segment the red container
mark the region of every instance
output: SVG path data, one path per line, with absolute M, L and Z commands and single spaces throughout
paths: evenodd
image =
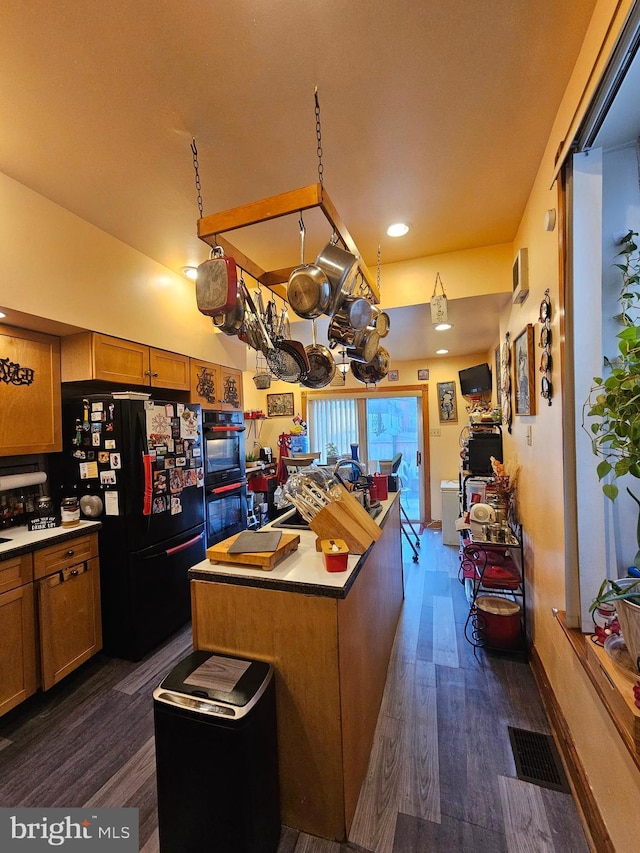
M 388 476 L 385 474 L 374 474 L 373 477 L 374 482 L 377 492 L 377 500 L 388 500 Z
M 487 645 L 498 649 L 515 649 L 521 644 L 521 628 L 520 615 L 521 609 L 518 603 L 496 596 L 481 596 L 476 600 L 477 614 L 477 625 L 480 638 L 484 640 Z
M 273 480 L 273 476 L 254 475 L 248 478 L 247 486 L 250 491 L 257 492 L 267 492 L 269 488 L 269 482 Z
M 348 554 L 334 554 L 324 553 L 325 567 L 328 572 L 339 572 L 346 571 L 348 564 Z

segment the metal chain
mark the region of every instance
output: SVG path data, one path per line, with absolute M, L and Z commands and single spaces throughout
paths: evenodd
M 199 172 L 198 153 L 195 138 L 192 138 L 191 148 L 193 157 L 193 162 L 195 177 L 195 184 L 197 191 L 197 200 L 200 218 L 203 219 L 203 204 L 201 192 L 201 186 Z
M 378 243 L 377 260 L 377 282 L 378 294 L 382 293 L 381 292 L 380 284 L 381 280 L 381 247 Z
M 323 184 L 322 141 L 321 132 L 320 109 L 317 86 L 314 93 L 315 103 L 316 131 L 317 141 L 318 171 L 318 178 L 321 185 Z

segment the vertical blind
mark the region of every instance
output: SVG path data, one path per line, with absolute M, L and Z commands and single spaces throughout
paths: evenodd
M 359 439 L 358 408 L 355 399 L 343 398 L 339 399 L 315 399 L 309 400 L 309 428 L 310 452 L 320 452 L 326 457 L 327 444 L 331 442 L 336 445 L 338 454 L 350 454 L 350 443 L 357 443 Z

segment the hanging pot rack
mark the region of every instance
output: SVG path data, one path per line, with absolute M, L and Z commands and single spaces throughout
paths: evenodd
M 377 283 L 364 262 L 353 239 L 332 202 L 323 184 L 320 182 L 227 210 L 201 217 L 197 223 L 197 236 L 210 246 L 221 246 L 227 256 L 232 257 L 240 268 L 257 281 L 281 297 L 286 299 L 286 286 L 290 275 L 298 264 L 282 269 L 268 271 L 235 247 L 222 235 L 234 230 L 262 223 L 288 215 L 299 216 L 302 211 L 319 208 L 327 220 L 336 236 L 343 244 L 345 248 L 358 258 L 358 269 L 369 291 L 371 303 L 378 304 L 380 300 L 380 291 Z

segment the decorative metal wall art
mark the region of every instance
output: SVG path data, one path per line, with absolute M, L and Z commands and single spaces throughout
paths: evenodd
M 0 360 L 0 380 L 7 384 L 18 385 L 29 385 L 33 383 L 35 374 L 33 369 L 25 367 L 21 367 L 19 363 L 15 363 L 10 361 L 9 357 Z
M 509 433 L 511 433 L 512 418 L 511 401 L 511 385 L 510 366 L 511 356 L 510 333 L 506 331 L 505 340 L 502 346 L 501 371 L 502 420 Z
M 541 325 L 540 337 L 538 345 L 542 350 L 539 370 L 542 375 L 541 382 L 541 389 L 540 393 L 543 398 L 547 400 L 549 406 L 552 406 L 552 365 L 551 342 L 551 303 L 549 293 L 549 289 L 546 289 L 543 301 L 541 302 L 540 309 L 539 321 Z

